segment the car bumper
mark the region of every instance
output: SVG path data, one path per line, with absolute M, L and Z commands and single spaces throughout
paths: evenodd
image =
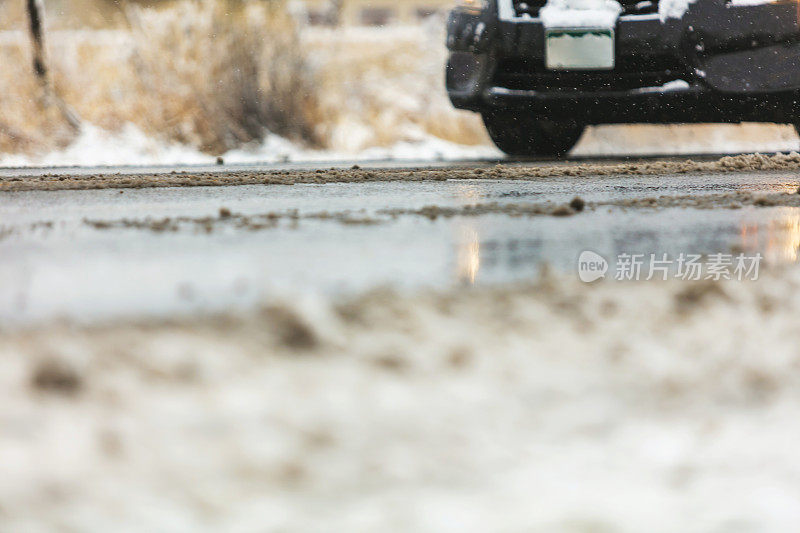
M 448 22 L 448 46 L 451 52 L 447 70 L 447 88 L 451 99 L 457 107 L 476 110 L 500 106 L 523 106 L 552 115 L 570 111 L 574 117 L 577 104 L 590 122 L 627 122 L 650 121 L 673 122 L 741 121 L 752 120 L 780 121 L 793 111 L 793 101 L 800 86 L 800 35 L 796 2 L 731 8 L 725 4 L 699 0 L 682 19 L 671 19 L 663 24 L 656 14 L 621 16 L 616 28 L 616 65 L 614 71 L 574 73 L 548 71 L 544 64 L 544 26 L 536 19 L 502 20 L 490 12 L 481 14 L 453 11 Z M 660 91 L 652 89 L 675 79 L 687 80 L 691 86 L 682 91 Z
M 528 90 L 513 90 L 495 87 L 486 89 L 481 95 L 482 109 L 493 108 L 515 108 L 552 119 L 571 119 L 580 116 L 583 123 L 588 124 L 655 123 L 758 122 L 795 123 L 795 103 L 800 97 L 800 93 L 793 91 L 782 93 L 724 95 L 699 84 L 680 90 L 664 90 L 657 87 L 626 91 L 602 91 L 559 93 Z

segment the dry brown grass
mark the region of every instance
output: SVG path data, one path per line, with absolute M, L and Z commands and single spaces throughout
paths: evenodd
M 371 146 L 387 146 L 399 141 L 412 140 L 428 135 L 463 144 L 486 144 L 488 139 L 478 117 L 472 113 L 455 110 L 448 101 L 444 89 L 444 66 L 446 58 L 444 43 L 444 20 L 430 19 L 425 26 L 380 29 L 372 28 L 345 28 L 337 30 L 311 29 L 304 34 L 312 64 L 316 65 L 320 83 L 319 97 L 321 117 L 317 122 L 321 135 L 333 149 L 355 150 Z
M 488 141 L 476 116 L 453 110 L 446 98 L 442 79 L 445 56 L 442 20 L 420 28 L 322 30 L 310 28 L 299 30 L 281 0 L 250 2 L 243 0 L 181 0 L 156 7 L 128 3 L 120 7 L 105 0 L 81 0 L 68 11 L 50 11 L 46 17 L 50 66 L 58 92 L 83 120 L 114 132 L 130 123 L 152 136 L 189 145 L 210 153 L 218 153 L 262 140 L 269 131 L 314 147 L 352 150 L 416 140 L 429 135 L 466 144 L 479 144 Z M 57 114 L 38 105 L 37 88 L 30 70 L 30 54 L 23 30 L 26 19 L 15 3 L 0 4 L 1 27 L 19 31 L 0 34 L 0 59 L 5 66 L 0 79 L 0 152 L 48 151 L 67 144 L 74 135 Z
M 124 14 L 124 5 L 131 2 L 121 2 L 117 0 L 44 0 L 47 14 L 45 18 L 48 27 L 53 30 L 84 28 L 91 29 L 105 29 L 122 27 L 125 21 Z M 22 30 L 26 19 L 25 0 L 0 0 L 0 31 L 13 30 Z M 145 2 L 135 0 L 138 5 L 156 5 L 159 0 L 149 0 Z
M 83 120 L 114 131 L 131 122 L 149 134 L 194 146 L 208 152 L 221 152 L 262 139 L 268 131 L 312 144 L 316 142 L 310 112 L 316 108 L 311 71 L 307 68 L 297 32 L 281 1 L 248 3 L 231 0 L 181 1 L 160 9 L 129 5 L 125 10 L 126 28 L 103 32 L 58 31 L 48 34 L 51 67 L 59 94 L 69 103 Z M 70 140 L 62 124 L 37 101 L 37 88 L 29 69 L 27 42 L 20 36 L 10 35 L 0 50 L 2 62 L 15 68 L 0 75 L 3 92 L 0 103 L 0 151 L 49 150 Z
M 42 105 L 43 94 L 30 69 L 30 53 L 18 47 L 3 47 L 0 52 L 3 68 L 0 77 L 0 149 L 4 152 L 26 152 L 51 149 L 65 145 L 70 141 L 74 132 L 69 127 L 55 108 Z
M 129 99 L 136 112 L 127 116 L 141 116 L 147 131 L 157 131 L 169 138 L 211 152 L 220 152 L 262 139 L 267 130 L 290 138 L 314 141 L 311 123 L 305 111 L 314 107 L 313 83 L 300 47 L 297 34 L 282 4 L 275 2 L 249 4 L 233 1 L 196 2 L 183 1 L 166 10 L 132 8 L 128 12 L 134 44 L 130 59 L 134 92 Z

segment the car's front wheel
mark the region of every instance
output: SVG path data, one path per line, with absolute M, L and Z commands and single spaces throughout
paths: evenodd
M 490 137 L 500 150 L 511 156 L 540 156 L 557 157 L 565 155 L 578 141 L 584 129 L 585 125 L 572 121 L 558 121 L 542 120 L 526 115 L 521 112 L 499 111 L 493 110 L 482 112 L 483 120 Z

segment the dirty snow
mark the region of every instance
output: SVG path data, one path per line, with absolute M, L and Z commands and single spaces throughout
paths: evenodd
M 0 154 L 0 167 L 51 166 L 160 165 L 197 164 L 214 164 L 216 157 L 199 151 L 191 147 L 174 143 L 168 143 L 147 136 L 133 125 L 128 125 L 118 132 L 108 132 L 90 124 L 84 124 L 81 134 L 65 149 L 42 155 Z M 300 161 L 379 160 L 450 160 L 496 158 L 502 155 L 494 146 L 466 146 L 446 141 L 420 132 L 414 141 L 399 142 L 387 147 L 374 147 L 354 152 L 308 149 L 279 136 L 271 134 L 259 145 L 233 150 L 221 155 L 226 163 L 275 163 Z
M 120 132 L 112 133 L 90 124 L 83 124 L 81 133 L 71 144 L 62 150 L 40 155 L 10 154 L 0 154 L 0 166 L 12 167 L 33 166 L 76 166 L 150 164 L 192 164 L 209 162 L 213 159 L 190 147 L 172 143 L 168 143 L 149 137 L 133 125 L 126 125 Z
M 621 5 L 616 0 L 548 0 L 547 4 L 540 10 L 540 19 L 546 28 L 614 28 L 622 9 Z
M 585 286 L 572 279 L 549 279 L 527 287 L 404 295 L 381 291 L 349 301 L 306 300 L 268 303 L 258 313 L 164 323 L 120 324 L 86 329 L 61 326 L 0 335 L 0 385 L 5 394 L 0 413 L 0 510 L 8 531 L 411 531 L 418 532 L 553 531 L 664 532 L 687 531 L 791 531 L 800 519 L 798 412 L 800 280 L 793 271 L 751 283 L 689 284 L 676 282 Z

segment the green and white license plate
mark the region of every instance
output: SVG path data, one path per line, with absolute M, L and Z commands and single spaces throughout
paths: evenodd
M 545 32 L 545 52 L 546 68 L 553 70 L 609 70 L 614 68 L 615 62 L 615 42 L 613 29 L 552 29 Z

